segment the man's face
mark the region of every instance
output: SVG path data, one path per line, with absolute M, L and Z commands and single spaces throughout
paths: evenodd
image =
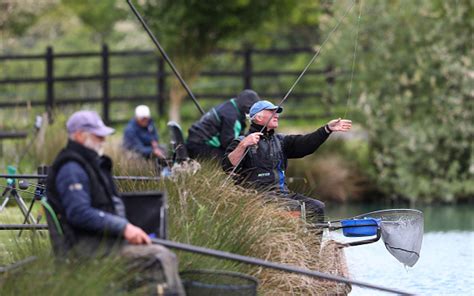
M 137 117 L 136 120 L 139 126 L 143 127 L 147 127 L 150 121 L 150 118 L 148 117 Z
M 74 137 L 75 141 L 92 150 L 93 150 L 101 156 L 103 155 L 104 151 L 105 141 L 105 137 L 101 137 L 88 132 L 86 132 L 80 131 L 82 132 L 77 132 Z
M 263 110 L 256 115 L 255 118 L 254 122 L 260 125 L 265 125 L 268 121 L 267 128 L 269 130 L 270 130 L 278 128 L 279 113 L 274 113 L 274 110 Z

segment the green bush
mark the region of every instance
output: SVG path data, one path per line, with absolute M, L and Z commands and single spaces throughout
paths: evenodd
M 474 194 L 473 169 L 474 152 L 472 138 L 474 132 L 473 111 L 472 33 L 474 14 L 470 1 L 458 1 L 454 3 L 442 1 L 363 1 L 353 93 L 359 97 L 353 111 L 363 112 L 365 119 L 363 123 L 369 132 L 370 149 L 369 155 L 375 169 L 374 177 L 381 188 L 395 198 L 404 198 L 414 201 L 430 202 L 435 201 L 455 202 L 464 198 L 472 198 Z M 354 40 L 357 30 L 339 32 L 329 47 L 328 58 L 346 68 L 354 50 Z M 357 13 L 346 21 L 357 27 Z M 341 94 L 346 90 L 340 89 Z

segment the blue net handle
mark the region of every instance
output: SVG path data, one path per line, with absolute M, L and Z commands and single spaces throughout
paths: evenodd
M 381 223 L 381 219 L 371 218 L 365 218 L 363 219 L 351 219 L 341 220 L 340 222 L 342 226 L 344 236 L 349 237 L 357 237 L 372 236 L 376 235 Z

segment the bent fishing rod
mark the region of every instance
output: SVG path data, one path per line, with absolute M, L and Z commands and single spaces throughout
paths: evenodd
M 314 62 L 321 52 L 322 49 L 325 45 L 329 39 L 332 34 L 337 30 L 342 22 L 348 14 L 353 8 L 356 2 L 357 1 L 353 1 L 349 8 L 345 12 L 341 18 L 339 19 L 337 23 L 328 34 L 315 53 L 295 81 L 279 103 L 278 104 L 276 109 L 272 113 L 272 114 L 266 122 L 260 131 L 260 133 L 263 133 L 272 119 L 292 92 L 293 90 L 309 68 Z M 224 185 L 226 184 L 230 177 L 234 175 L 236 170 L 247 154 L 250 149 L 246 149 L 244 153 L 239 160 L 230 173 L 228 178 L 225 180 Z
M 162 56 L 171 68 L 173 72 L 176 76 L 198 109 L 202 115 L 204 115 L 204 111 L 198 102 L 196 98 L 187 84 L 184 80 L 179 72 L 159 42 L 155 36 L 151 31 L 138 11 L 132 3 L 131 0 L 127 0 L 127 2 L 133 12 L 153 42 L 160 52 Z
M 344 277 L 329 274 L 321 272 L 280 263 L 264 260 L 258 258 L 240 255 L 222 251 L 181 243 L 163 239 L 153 238 L 155 239 L 151 239 L 154 244 L 158 244 L 169 248 L 215 257 L 253 265 L 261 266 L 273 269 L 307 276 L 320 279 L 338 282 L 381 291 L 402 295 L 415 295 L 410 293 L 396 289 L 381 286 L 356 280 L 352 280 Z

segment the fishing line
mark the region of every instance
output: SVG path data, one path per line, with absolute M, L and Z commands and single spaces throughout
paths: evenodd
M 283 98 L 279 103 L 276 108 L 263 127 L 260 132 L 261 133 L 264 131 L 271 120 L 281 106 L 286 100 L 303 76 L 319 55 L 332 34 L 337 30 L 342 22 L 355 5 L 355 1 L 353 1 L 349 8 L 345 12 L 341 18 L 339 19 L 337 23 L 329 33 L 325 39 L 321 44 L 311 59 L 297 78 Z M 230 178 L 235 172 L 242 161 L 248 153 L 249 149 L 246 149 L 244 153 L 232 170 L 229 175 L 224 182 L 222 186 L 224 186 Z
M 358 43 L 360 27 L 361 14 L 362 10 L 362 0 L 360 0 L 359 5 L 359 13 L 357 23 L 356 35 L 354 48 L 353 55 L 350 84 L 349 87 L 348 94 L 345 111 L 343 117 L 341 118 L 346 118 L 347 113 L 352 92 L 353 81 L 355 69 L 356 59 L 357 55 Z

